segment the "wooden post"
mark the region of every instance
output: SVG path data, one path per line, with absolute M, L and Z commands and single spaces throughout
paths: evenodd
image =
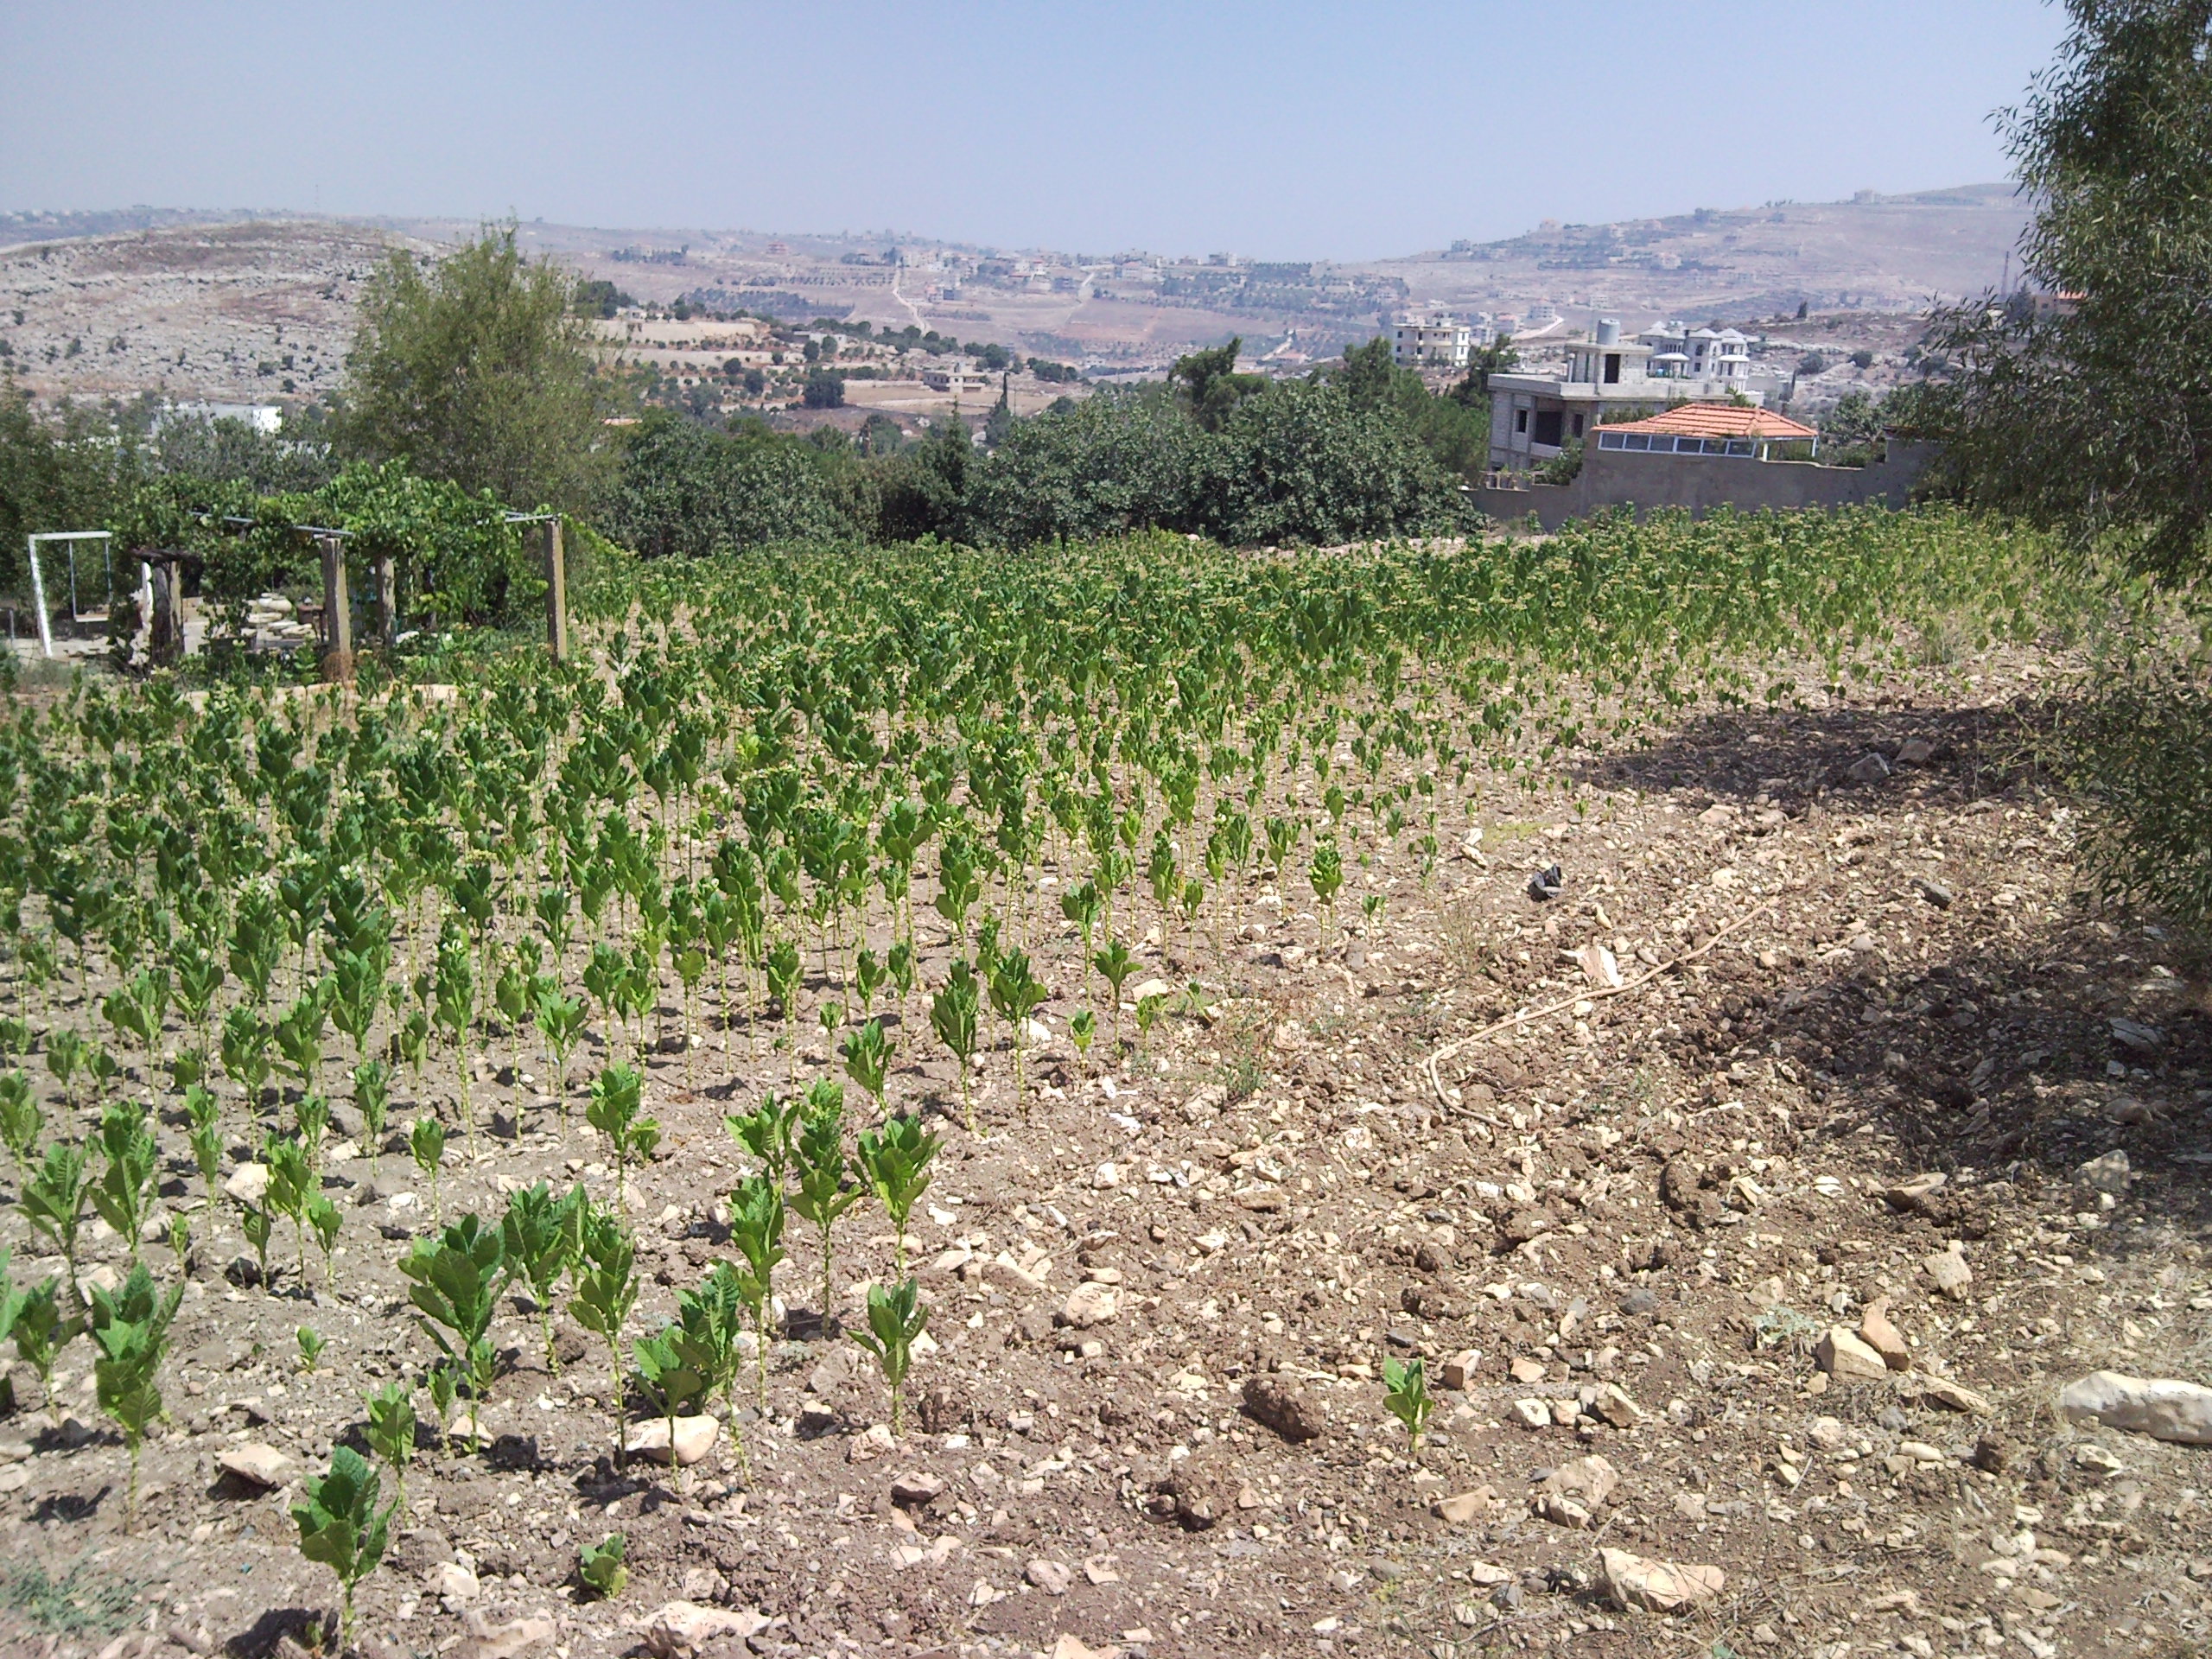
M 549 645 L 555 662 L 566 662 L 569 656 L 565 586 L 565 569 L 562 524 L 556 516 L 543 522 L 543 552 L 547 588 L 547 620 Z
M 399 630 L 396 561 L 388 550 L 376 555 L 373 569 L 378 623 L 382 646 L 388 652 L 396 649 Z
M 319 537 L 323 576 L 326 647 L 322 665 L 323 679 L 334 683 L 351 683 L 354 674 L 350 606 L 342 538 L 334 536 Z
M 182 658 L 183 648 L 180 564 L 173 558 L 149 563 L 152 592 L 149 644 L 149 658 L 156 667 L 172 666 Z

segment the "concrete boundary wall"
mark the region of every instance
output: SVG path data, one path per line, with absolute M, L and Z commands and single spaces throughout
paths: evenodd
M 1902 509 L 1929 458 L 1929 446 L 1891 441 L 1885 459 L 1862 467 L 1839 467 L 1810 461 L 1764 461 L 1746 457 L 1670 454 L 1586 448 L 1580 475 L 1566 486 L 1533 484 L 1524 488 L 1479 487 L 1477 504 L 1492 518 L 1515 523 L 1535 512 L 1543 530 L 1609 510 L 1632 508 L 1639 516 L 1650 510 L 1684 509 L 1699 517 L 1719 508 L 1751 512 L 1878 504 Z

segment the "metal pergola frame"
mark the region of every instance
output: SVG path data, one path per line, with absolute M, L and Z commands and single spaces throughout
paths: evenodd
M 108 556 L 107 571 L 111 601 L 112 587 L 111 548 L 113 533 L 107 531 L 77 531 L 32 533 L 27 537 L 28 554 L 40 640 L 43 655 L 51 659 L 54 655 L 40 554 L 41 543 L 54 542 L 69 543 L 72 622 L 82 622 L 77 589 L 75 543 L 97 540 L 104 543 L 104 551 Z

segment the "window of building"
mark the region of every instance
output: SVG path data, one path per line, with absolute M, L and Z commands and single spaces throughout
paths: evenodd
M 1524 435 L 1529 430 L 1529 410 L 1522 409 L 1516 411 L 1515 432 Z
M 1564 429 L 1564 410 L 1537 411 L 1531 435 L 1533 443 L 1557 448 L 1562 444 Z
M 1579 439 L 1584 435 L 1585 416 L 1580 412 L 1573 416 L 1572 424 L 1573 435 Z
M 1605 356 L 1604 379 L 1606 384 L 1618 384 L 1621 378 L 1621 356 L 1618 353 L 1608 353 Z

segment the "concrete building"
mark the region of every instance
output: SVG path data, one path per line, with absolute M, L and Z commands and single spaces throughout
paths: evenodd
M 1623 340 L 1618 319 L 1600 318 L 1592 340 L 1570 342 L 1563 374 L 1529 372 L 1493 373 L 1489 383 L 1493 404 L 1489 465 L 1495 469 L 1529 471 L 1604 424 L 1698 398 L 1740 397 L 1757 407 L 1765 399 L 1749 380 L 1748 341 L 1734 331 L 1700 330 L 1679 341 L 1662 327 L 1632 341 Z
M 992 376 L 963 359 L 932 362 L 923 366 L 921 376 L 925 386 L 932 391 L 950 393 L 957 397 L 988 391 L 993 384 Z
M 1392 330 L 1393 361 L 1400 365 L 1411 368 L 1431 367 L 1465 369 L 1471 355 L 1472 334 L 1468 326 L 1445 314 L 1408 314 L 1398 318 Z

